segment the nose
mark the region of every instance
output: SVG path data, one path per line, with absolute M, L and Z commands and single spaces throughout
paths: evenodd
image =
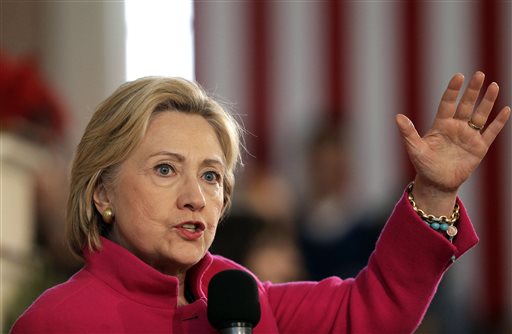
M 204 194 L 200 184 L 200 181 L 193 177 L 186 177 L 179 194 L 177 204 L 180 209 L 186 209 L 192 211 L 198 211 L 205 207 L 206 202 Z

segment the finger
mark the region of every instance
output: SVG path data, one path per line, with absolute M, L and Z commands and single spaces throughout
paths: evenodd
M 478 126 L 484 126 L 486 123 L 489 115 L 492 109 L 498 95 L 499 89 L 498 85 L 494 82 L 489 85 L 485 94 L 482 100 L 479 105 L 475 111 L 470 117 L 471 122 Z
M 421 138 L 415 128 L 412 122 L 409 118 L 402 114 L 398 114 L 395 118 L 396 123 L 400 131 L 402 137 L 406 143 L 406 147 L 408 151 L 415 148 L 419 147 L 421 144 Z
M 436 117 L 439 118 L 448 118 L 452 117 L 455 111 L 455 108 L 458 95 L 464 81 L 464 77 L 461 73 L 456 73 L 451 79 L 441 99 Z
M 484 72 L 477 71 L 473 76 L 470 81 L 457 107 L 454 117 L 459 119 L 468 120 L 472 113 L 480 92 L 482 86 L 485 78 Z
M 496 117 L 489 125 L 485 131 L 482 134 L 483 139 L 488 146 L 490 146 L 497 136 L 501 131 L 510 117 L 511 109 L 507 106 L 502 109 Z

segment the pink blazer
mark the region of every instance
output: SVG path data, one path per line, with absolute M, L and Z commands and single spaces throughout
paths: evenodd
M 296 282 L 281 284 L 258 282 L 261 311 L 261 321 L 254 329 L 253 333 L 411 333 L 419 326 L 444 273 L 452 264 L 452 256 L 459 257 L 479 241 L 461 202 L 461 218 L 457 225 L 459 232 L 452 243 L 421 220 L 412 209 L 406 197 L 402 196 L 388 219 L 367 266 L 357 277 L 345 279 L 333 277 L 317 282 Z M 12 328 L 13 333 L 217 333 L 209 324 L 206 315 L 208 282 L 217 272 L 227 269 L 246 269 L 227 259 L 207 253 L 203 259 L 189 271 L 187 279 L 197 300 L 189 305 L 177 307 L 177 278 L 160 273 L 123 248 L 106 239 L 102 239 L 103 250 L 93 253 L 85 251 L 86 265 L 66 282 L 44 292 L 21 316 Z

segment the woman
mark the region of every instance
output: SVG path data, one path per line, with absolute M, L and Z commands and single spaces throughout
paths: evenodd
M 211 277 L 225 269 L 245 269 L 231 261 L 208 253 L 219 221 L 229 206 L 234 184 L 233 172 L 238 161 L 240 129 L 231 117 L 196 85 L 183 79 L 161 78 L 145 78 L 123 85 L 99 107 L 93 116 L 78 147 L 72 168 L 71 189 L 68 206 L 69 238 L 73 252 L 85 259 L 85 267 L 66 282 L 43 293 L 15 323 L 12 333 L 135 332 L 216 333 L 206 319 L 207 289 Z M 485 76 L 479 71 L 472 78 L 458 106 L 456 100 L 463 83 L 463 75 L 457 74 L 452 78 L 443 96 L 432 129 L 421 139 L 410 120 L 399 114 L 396 120 L 411 160 L 417 172 L 413 187 L 408 187 L 389 218 L 366 268 L 354 279 L 329 278 L 322 281 L 282 284 L 258 283 L 262 321 L 254 328 L 254 333 L 406 333 L 414 331 L 420 322 L 443 274 L 454 260 L 476 244 L 477 238 L 462 203 L 456 198 L 457 190 L 480 162 L 509 117 L 510 107 L 505 107 L 485 131 L 481 132 L 498 94 L 498 86 L 494 83 L 489 86 L 481 103 L 474 107 Z

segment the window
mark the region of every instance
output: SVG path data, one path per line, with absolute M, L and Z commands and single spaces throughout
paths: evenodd
M 169 1 L 165 0 L 151 0 L 147 1 L 135 0 L 125 0 L 125 14 L 127 38 L 126 43 L 126 80 L 133 80 L 140 77 L 149 75 L 180 76 L 190 80 L 194 79 L 193 21 L 193 5 L 192 0 Z

